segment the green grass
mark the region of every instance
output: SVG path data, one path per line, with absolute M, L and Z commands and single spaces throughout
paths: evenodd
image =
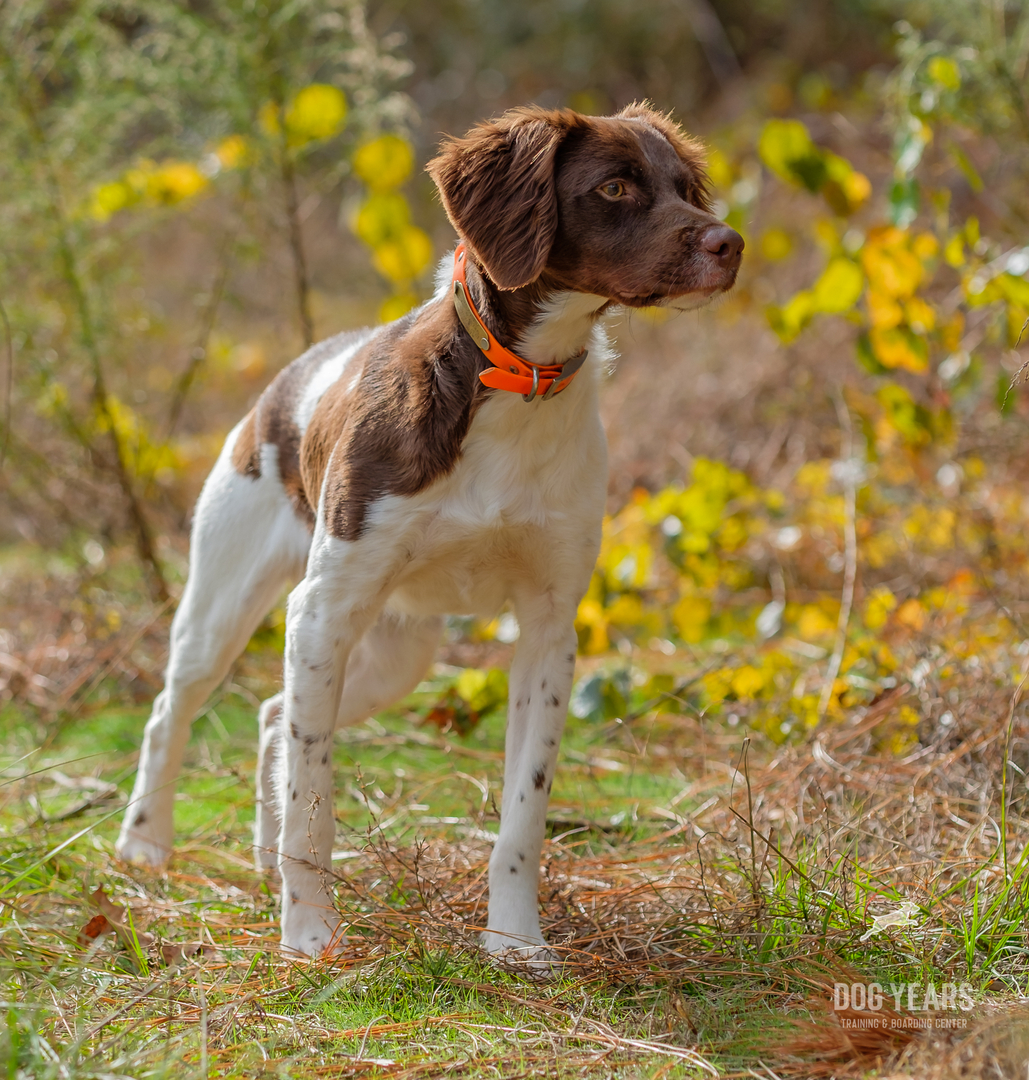
M 278 955 L 275 884 L 249 867 L 256 729 L 254 707 L 228 691 L 196 722 L 175 806 L 177 851 L 168 873 L 152 874 L 117 864 L 113 847 L 147 709 L 97 709 L 45 734 L 31 717 L 9 709 L 0 719 L 5 736 L 0 789 L 0 1062 L 10 1077 L 205 1076 L 663 1076 L 740 1075 L 766 1061 L 781 1074 L 804 1075 L 804 1054 L 783 1048 L 819 1010 L 835 980 L 971 984 L 979 1002 L 1008 1002 L 1027 991 L 1027 857 L 1011 856 L 1007 878 L 997 846 L 966 838 L 963 856 L 941 824 L 938 850 L 915 853 L 905 838 L 906 780 L 885 774 L 873 791 L 853 789 L 850 803 L 811 789 L 809 751 L 751 747 L 746 775 L 732 772 L 741 761 L 743 732 L 693 715 L 650 714 L 623 725 L 570 720 L 553 794 L 541 892 L 544 932 L 569 958 L 560 976 L 543 984 L 497 967 L 478 951 L 476 929 L 485 919 L 485 868 L 501 790 L 503 715 L 492 715 L 464 739 L 419 723 L 441 689 L 431 681 L 396 710 L 340 734 L 336 743 L 338 899 L 351 927 L 340 959 L 300 964 Z M 99 887 L 131 915 L 133 931 L 157 937 L 127 946 L 112 933 L 84 945 L 78 935 L 95 912 L 88 897 Z M 872 917 L 907 899 L 919 905 L 915 922 L 862 939 Z M 160 944 L 194 942 L 207 947 L 170 968 L 160 959 Z M 806 824 L 790 819 L 798 800 L 809 806 Z M 840 1063 L 870 1069 L 875 1061 L 843 1057 Z

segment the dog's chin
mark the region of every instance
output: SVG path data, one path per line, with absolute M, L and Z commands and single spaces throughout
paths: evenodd
M 708 305 L 714 297 L 720 294 L 722 290 L 714 289 L 696 292 L 669 299 L 656 306 L 669 311 L 680 313 L 698 310 Z

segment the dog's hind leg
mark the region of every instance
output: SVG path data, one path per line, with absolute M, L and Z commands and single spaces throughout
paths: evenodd
M 281 751 L 281 725 L 283 697 L 280 693 L 262 703 L 259 713 L 259 729 L 258 760 L 256 774 L 256 799 L 254 837 L 254 861 L 258 869 L 276 869 L 278 861 L 278 839 L 279 825 L 278 798 L 275 782 L 276 761 Z
M 172 851 L 174 782 L 179 772 L 192 721 L 244 646 L 289 579 L 300 575 L 310 538 L 305 526 L 295 514 L 280 483 L 274 460 L 266 460 L 259 477 L 242 476 L 232 465 L 232 450 L 239 428 L 229 438 L 198 500 L 191 544 L 189 578 L 172 626 L 165 686 L 156 699 L 144 735 L 136 780 L 116 847 L 121 859 L 153 866 L 163 866 Z
M 394 703 L 415 688 L 434 657 L 442 632 L 443 620 L 437 617 L 416 619 L 383 613 L 376 624 L 369 629 L 352 652 L 347 664 L 343 691 L 336 721 L 337 728 L 360 722 Z M 283 697 L 280 693 L 262 703 L 259 718 L 260 737 L 256 787 L 257 805 L 255 824 L 254 859 L 259 868 L 277 868 L 281 794 L 275 780 L 276 773 L 284 768 L 281 725 Z

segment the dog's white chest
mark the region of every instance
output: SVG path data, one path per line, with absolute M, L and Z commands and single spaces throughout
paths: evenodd
M 595 409 L 596 386 L 591 374 L 563 401 L 525 403 L 516 395 L 497 396 L 485 404 L 476 417 L 457 466 L 449 476 L 414 498 L 387 498 L 372 512 L 377 527 L 408 532 L 410 558 L 393 591 L 387 607 L 410 614 L 473 614 L 488 618 L 497 612 L 520 581 L 537 580 L 556 553 L 579 548 L 583 537 L 592 538 L 599 528 L 606 488 L 606 443 Z

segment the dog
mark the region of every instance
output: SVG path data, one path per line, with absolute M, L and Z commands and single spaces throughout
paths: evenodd
M 258 866 L 277 867 L 281 880 L 281 940 L 286 951 L 312 956 L 337 947 L 344 933 L 330 891 L 334 831 L 332 741 L 335 728 L 363 720 L 413 690 L 433 659 L 447 613 L 493 617 L 509 603 L 521 629 L 511 670 L 500 830 L 489 862 L 487 952 L 549 964 L 538 912 L 538 879 L 549 797 L 573 678 L 577 645 L 574 620 L 598 555 L 607 484 L 606 442 L 598 414 L 598 376 L 613 357 L 603 323 L 612 310 L 657 305 L 687 311 L 734 286 L 744 240 L 712 214 L 701 145 L 647 105 L 633 105 L 608 118 L 533 107 L 515 109 L 445 142 L 428 169 L 460 241 L 429 302 L 389 325 L 338 335 L 311 348 L 280 372 L 228 438 L 196 505 L 187 585 L 173 622 L 166 681 L 146 725 L 136 781 L 116 848 L 122 860 L 160 867 L 171 855 L 173 791 L 192 721 L 288 581 L 299 581 L 288 598 L 283 690 L 260 707 L 255 853 Z

